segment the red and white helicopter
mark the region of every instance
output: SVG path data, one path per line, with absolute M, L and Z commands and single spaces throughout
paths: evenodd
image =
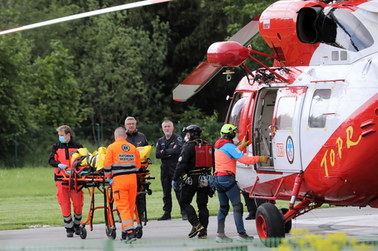
M 242 67 L 248 74 L 240 81 L 235 90 L 225 123 L 238 126 L 240 140 L 245 136 L 252 142 L 247 149 L 248 155 L 267 155 L 271 157 L 270 163 L 248 166 L 238 163 L 236 178 L 241 189 L 248 192 L 252 198 L 264 198 L 271 202 L 278 200 L 288 200 L 288 209 L 279 209 L 272 203 L 264 203 L 257 208 L 256 225 L 259 236 L 265 244 L 270 245 L 268 240 L 272 237 L 282 238 L 290 231 L 292 219 L 324 204 L 378 208 L 378 58 L 378 0 L 325 1 L 309 0 L 282 0 L 274 3 L 228 41 L 215 43 L 210 46 L 207 53 L 207 60 L 199 65 L 173 92 L 173 100 L 184 101 L 197 92 L 217 73 L 224 67 Z M 254 54 L 261 54 L 245 44 L 259 32 L 272 51 L 274 62 L 271 68 L 255 59 Z M 262 68 L 252 71 L 243 62 L 249 58 L 259 63 Z

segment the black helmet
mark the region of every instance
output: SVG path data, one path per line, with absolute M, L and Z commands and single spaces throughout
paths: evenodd
M 187 133 L 189 132 L 190 136 L 189 140 L 192 140 L 196 138 L 199 138 L 201 134 L 201 130 L 199 126 L 195 125 L 190 125 L 188 126 L 183 128 L 182 132 L 186 134 Z

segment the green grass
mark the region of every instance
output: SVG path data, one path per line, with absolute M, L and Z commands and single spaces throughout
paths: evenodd
M 0 230 L 20 229 L 45 225 L 54 226 L 62 226 L 63 222 L 59 206 L 56 199 L 56 190 L 53 178 L 53 169 L 48 167 L 42 167 L 38 168 L 22 168 L 0 169 L 0 182 L 1 186 L 0 201 Z M 154 164 L 149 167 L 151 174 L 156 179 L 152 180 L 148 180 L 151 182 L 152 195 L 147 195 L 147 211 L 149 219 L 156 219 L 161 216 L 163 212 L 162 191 L 160 180 L 160 165 Z M 216 215 L 218 208 L 218 200 L 215 196 L 209 199 L 209 210 L 211 215 Z M 172 191 L 173 203 L 172 217 L 176 218 L 180 217 L 179 207 Z M 103 209 L 95 210 L 94 223 L 104 223 Z M 83 213 L 83 220 L 85 220 L 89 209 L 88 192 L 85 190 L 85 203 Z M 102 194 L 96 190 L 95 206 L 102 206 L 103 200 Z
M 56 199 L 56 192 L 55 183 L 53 179 L 53 168 L 47 167 L 28 167 L 26 168 L 20 168 L 0 169 L 0 182 L 1 186 L 0 201 L 0 230 L 22 229 L 32 227 L 40 227 L 44 225 L 55 226 L 62 226 L 63 222 L 59 206 Z M 163 213 L 162 189 L 160 181 L 160 164 L 154 164 L 149 166 L 150 173 L 155 179 L 148 180 L 151 182 L 150 188 L 152 191 L 152 195 L 147 195 L 147 211 L 148 219 L 153 220 L 161 216 Z M 210 215 L 216 215 L 219 208 L 218 198 L 214 195 L 209 201 L 208 206 Z M 179 207 L 173 191 L 172 192 L 173 202 L 172 217 L 177 218 L 181 217 Z M 89 193 L 85 189 L 85 202 L 83 212 L 83 221 L 86 220 L 89 210 Z M 103 209 L 99 209 L 94 211 L 94 223 L 104 223 Z M 103 195 L 100 191 L 96 190 L 95 195 L 95 206 L 103 206 Z M 276 206 L 281 207 L 282 202 L 278 202 Z M 196 209 L 195 198 L 192 204 Z M 160 161 L 152 160 L 156 163 L 160 163 Z M 243 212 L 247 212 L 246 205 Z

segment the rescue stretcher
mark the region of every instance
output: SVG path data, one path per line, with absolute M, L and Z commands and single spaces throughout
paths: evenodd
M 60 180 L 67 182 L 71 190 L 79 191 L 83 189 L 87 189 L 89 196 L 89 211 L 86 219 L 80 222 L 80 237 L 84 240 L 87 236 L 86 225 L 89 225 L 90 231 L 93 231 L 93 222 L 94 212 L 99 209 L 103 209 L 106 229 L 106 234 L 109 239 L 116 239 L 116 226 L 114 216 L 114 212 L 118 212 L 114 205 L 112 189 L 104 174 L 102 162 L 105 156 L 106 149 L 102 147 L 99 151 L 91 154 L 84 148 L 78 149 L 78 151 L 73 153 L 71 157 L 71 166 L 70 170 L 62 171 L 63 178 Z M 149 188 L 150 182 L 147 180 L 156 178 L 149 176 L 151 172 L 146 168 L 152 163 L 149 157 L 153 146 L 146 146 L 136 148 L 140 151 L 141 167 L 137 173 L 137 192 L 136 207 L 134 211 L 134 221 L 137 223 L 136 232 L 137 239 L 143 237 L 143 227 L 142 223 L 146 224 L 148 220 L 147 216 L 146 199 L 146 194 L 151 195 L 153 191 Z M 95 192 L 98 191 L 103 194 L 103 206 L 95 206 Z

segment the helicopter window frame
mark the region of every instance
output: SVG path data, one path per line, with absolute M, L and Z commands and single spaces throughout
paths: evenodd
M 275 115 L 276 119 L 276 121 L 275 125 L 277 130 L 292 130 L 292 128 L 295 110 L 297 102 L 297 97 L 295 96 L 281 96 L 278 101 L 277 110 Z
M 332 90 L 330 89 L 316 89 L 312 97 L 310 107 L 309 115 L 308 120 L 308 124 L 309 128 L 325 128 L 327 119 L 328 116 L 326 114 L 328 111 L 331 99 Z
M 334 45 L 341 48 L 351 51 L 355 52 L 360 51 L 369 47 L 374 44 L 374 39 L 371 34 L 368 30 L 358 18 L 352 13 L 344 9 L 338 8 L 334 8 L 329 12 L 328 16 L 333 20 L 336 25 L 335 43 Z
M 248 100 L 248 96 L 243 96 L 242 94 L 244 93 L 238 93 L 238 95 L 234 95 L 233 102 L 230 114 L 228 121 L 229 124 L 234 124 L 232 125 L 238 126 L 240 121 L 240 117 L 244 106 L 245 106 L 245 102 Z

